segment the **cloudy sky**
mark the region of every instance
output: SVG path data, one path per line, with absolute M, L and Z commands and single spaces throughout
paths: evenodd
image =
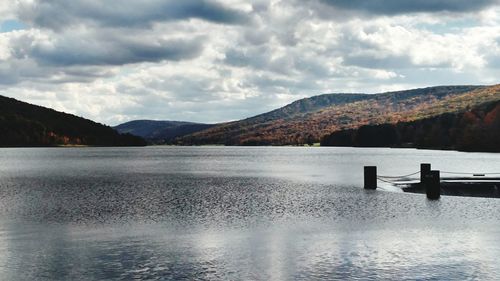
M 500 4 L 498 0 L 286 0 L 257 0 L 253 1 L 229 0 L 6 0 L 0 2 L 0 94 L 82 116 L 111 125 L 135 119 L 184 120 L 202 122 L 218 122 L 239 119 L 268 111 L 300 98 L 330 92 L 376 92 L 446 84 L 495 84 L 500 82 Z

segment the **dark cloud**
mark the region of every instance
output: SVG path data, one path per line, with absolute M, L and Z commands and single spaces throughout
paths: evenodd
M 272 72 L 276 74 L 284 75 L 288 76 L 300 73 L 305 76 L 312 76 L 316 78 L 321 78 L 329 75 L 330 72 L 324 61 L 322 61 L 315 56 L 305 56 L 301 50 L 298 55 L 296 51 L 289 50 L 286 54 L 282 54 L 278 56 L 273 53 L 273 51 L 264 46 L 252 47 L 238 49 L 234 48 L 228 49 L 225 54 L 225 58 L 221 62 L 227 65 L 236 67 L 251 68 L 257 70 Z
M 248 75 L 247 82 L 251 85 L 257 88 L 260 92 L 267 93 L 280 93 L 284 90 L 290 94 L 299 94 L 309 92 L 313 92 L 317 87 L 317 81 L 310 81 L 303 79 L 279 78 L 270 77 L 266 75 Z
M 267 71 L 287 75 L 293 74 L 291 72 L 295 69 L 294 60 L 292 56 L 279 55 L 279 56 L 274 55 L 273 51 L 267 46 L 259 46 L 257 47 L 242 48 L 238 49 L 232 48 L 227 50 L 223 62 L 228 65 L 238 67 L 252 68 L 256 70 Z
M 499 3 L 499 0 L 319 0 L 322 2 L 335 7 L 342 9 L 360 11 L 376 14 L 383 14 L 392 15 L 406 13 L 431 12 L 467 12 L 480 10 Z
M 383 57 L 379 57 L 372 55 L 350 55 L 343 57 L 343 63 L 348 66 L 357 66 L 365 68 L 376 69 L 397 69 L 411 67 L 414 66 L 409 57 L 392 55 Z
M 108 41 L 102 40 L 98 38 L 86 38 L 64 37 L 52 44 L 41 44 L 34 47 L 31 53 L 32 57 L 42 64 L 63 66 L 84 65 L 122 65 L 143 62 L 157 62 L 165 60 L 176 61 L 193 58 L 199 55 L 202 50 L 202 40 L 198 38 L 190 40 L 160 40 L 152 41 L 146 40 L 142 41 L 126 39 L 112 39 Z
M 249 48 L 249 50 L 245 50 L 241 49 L 231 48 L 226 51 L 225 56 L 224 63 L 232 66 L 241 67 L 246 67 L 250 66 L 256 69 L 262 69 L 267 68 L 270 63 L 270 55 L 267 47 L 260 47 L 258 48 Z
M 147 88 L 163 92 L 168 91 L 170 99 L 174 100 L 177 102 L 198 102 L 205 103 L 211 101 L 218 100 L 216 94 L 218 91 L 218 83 L 214 83 L 212 79 L 197 75 L 192 75 L 188 76 L 179 74 L 180 75 L 171 75 L 165 80 L 163 76 L 162 79 L 152 79 L 144 83 Z
M 147 62 L 176 61 L 191 59 L 201 55 L 205 37 L 196 37 L 188 39 L 168 39 L 156 38 L 155 33 L 149 34 L 118 34 L 114 30 L 104 31 L 99 33 L 91 32 L 65 32 L 60 34 L 49 32 L 48 36 L 43 36 L 35 31 L 24 31 L 13 34 L 9 34 L 8 49 L 10 57 L 6 60 L 0 60 L 0 85 L 12 85 L 32 82 L 46 84 L 71 83 L 89 83 L 99 78 L 106 78 L 116 74 L 110 66 L 119 66 L 136 63 Z
M 25 83 L 60 84 L 69 82 L 76 83 L 89 83 L 98 78 L 108 78 L 114 75 L 112 71 L 107 70 L 106 67 L 94 66 L 67 66 L 63 67 L 57 66 L 42 66 L 34 60 L 30 58 L 26 58 L 22 59 L 15 59 L 11 60 L 7 63 L 0 63 L 0 85 L 13 85 L 21 83 Z
M 131 1 L 97 0 L 42 0 L 37 2 L 22 5 L 19 12 L 22 19 L 35 25 L 58 30 L 74 24 L 87 23 L 93 23 L 104 26 L 125 27 L 129 27 L 149 25 L 155 22 L 164 22 L 168 21 L 195 18 L 201 19 L 212 22 L 228 24 L 239 24 L 247 22 L 250 19 L 248 15 L 240 11 L 229 8 L 215 2 L 204 0 L 153 0 Z
M 47 74 L 52 75 L 52 70 L 48 70 L 44 71 L 40 69 L 34 61 L 29 59 L 13 59 L 6 62 L 0 64 L 0 85 L 11 85 L 23 82 L 25 80 L 35 80 L 43 77 L 47 77 Z
M 249 44 L 259 46 L 257 45 L 262 45 L 268 43 L 271 38 L 271 34 L 263 30 L 253 29 L 255 28 L 249 28 L 251 29 L 247 29 L 244 33 L 244 43 L 248 43 Z

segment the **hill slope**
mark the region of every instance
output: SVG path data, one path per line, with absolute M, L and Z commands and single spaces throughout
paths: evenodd
M 129 133 L 133 135 L 139 136 L 153 143 L 170 143 L 174 138 L 183 136 L 213 127 L 215 125 L 188 122 L 174 121 L 137 120 L 136 120 L 134 121 L 127 122 L 114 127 L 119 133 Z
M 335 132 L 323 138 L 321 142 L 321 146 L 347 146 L 370 147 L 409 147 L 439 149 L 452 149 L 465 151 L 500 152 L 500 99 L 478 105 L 461 112 L 451 112 L 409 122 L 402 122 L 394 124 L 366 125 L 356 129 L 352 129 Z
M 110 127 L 82 118 L 43 107 L 29 104 L 10 98 L 0 96 L 0 146 L 44 146 L 67 145 L 119 146 L 132 146 L 145 145 L 145 141 L 141 138 L 127 134 L 120 134 Z
M 177 139 L 179 144 L 215 144 L 238 145 L 277 145 L 300 144 L 312 142 L 319 142 L 322 137 L 336 131 L 359 127 L 363 125 L 401 122 L 414 120 L 436 115 L 446 112 L 463 110 L 468 106 L 472 106 L 499 98 L 498 86 L 485 87 L 481 86 L 442 86 L 370 95 L 366 94 L 327 94 L 300 100 L 279 109 L 244 120 L 220 124 L 212 128 Z

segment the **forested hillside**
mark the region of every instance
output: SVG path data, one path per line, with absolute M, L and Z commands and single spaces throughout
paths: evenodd
M 451 149 L 467 151 L 500 152 L 500 100 L 488 102 L 468 109 L 462 112 L 445 113 L 434 117 L 426 118 L 410 122 L 402 122 L 394 124 L 366 125 L 356 129 L 345 130 L 336 132 L 324 138 L 321 143 L 322 146 L 347 146 L 370 147 L 408 147 L 442 149 Z
M 26 103 L 10 98 L 0 96 L 0 146 L 41 146 L 74 145 L 109 146 L 132 146 L 145 145 L 145 141 L 142 138 L 128 134 L 120 134 L 110 127 L 82 118 L 50 109 Z
M 364 125 L 403 122 L 426 118 L 449 112 L 457 112 L 482 103 L 500 99 L 499 85 L 487 87 L 481 86 L 444 86 L 368 95 L 369 94 L 327 94 L 300 100 L 277 110 L 240 121 L 226 123 L 177 139 L 177 143 L 186 145 L 199 144 L 256 145 L 298 145 L 308 143 L 318 142 L 325 136 L 337 131 L 360 127 Z

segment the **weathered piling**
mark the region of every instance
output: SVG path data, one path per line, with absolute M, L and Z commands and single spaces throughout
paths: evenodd
M 427 163 L 421 163 L 420 166 L 420 182 L 423 184 L 425 180 L 426 175 L 430 173 L 431 169 L 431 164 Z
M 440 198 L 440 172 L 436 170 L 434 170 L 429 172 L 429 173 L 425 175 L 424 182 L 426 190 L 427 198 L 431 200 L 436 200 Z
M 364 169 L 364 188 L 366 189 L 370 189 L 375 190 L 377 187 L 377 167 L 375 166 L 365 166 Z

